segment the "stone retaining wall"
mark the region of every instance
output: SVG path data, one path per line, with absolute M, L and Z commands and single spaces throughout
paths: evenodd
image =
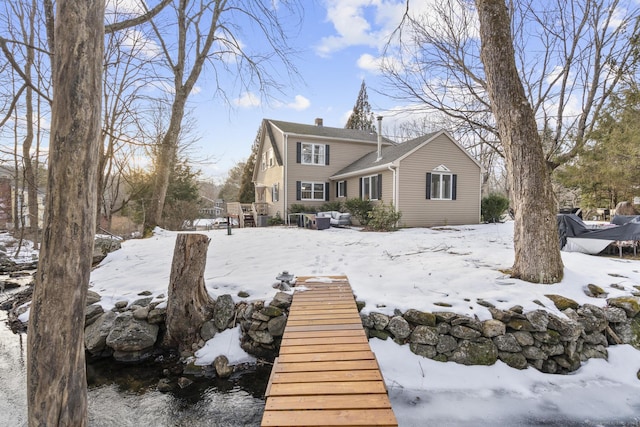
M 389 316 L 378 312 L 361 313 L 362 323 L 368 336 L 383 339 L 392 339 L 400 345 L 409 345 L 413 353 L 435 360 L 456 362 L 467 365 L 491 365 L 500 359 L 511 367 L 522 369 L 531 366 L 545 373 L 569 373 L 579 368 L 581 362 L 593 358 L 607 358 L 607 346 L 617 344 L 630 344 L 640 350 L 640 297 L 609 298 L 604 308 L 588 304 L 582 306 L 572 303 L 562 307 L 563 318 L 542 309 L 524 313 L 519 305 L 508 310 L 500 310 L 485 302 L 493 319 L 481 320 L 450 312 L 424 312 L 412 309 Z M 88 352 L 96 356 L 111 356 L 122 361 L 142 360 L 152 354 L 155 348 L 161 347 L 164 334 L 164 310 L 149 297 L 144 297 L 131 304 L 117 304 L 113 311 L 104 313 L 98 304 L 88 305 L 86 313 L 85 343 Z M 241 346 L 245 351 L 258 357 L 271 359 L 277 356 L 292 298 L 290 294 L 279 291 L 267 306 L 263 301 L 234 303 L 230 295 L 220 296 L 216 301 L 213 318 L 202 326 L 200 334 L 202 339 L 181 356 L 189 357 L 218 332 L 239 325 L 242 331 Z

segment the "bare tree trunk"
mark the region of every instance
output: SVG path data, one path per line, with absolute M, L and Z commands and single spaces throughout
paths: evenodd
M 28 403 L 28 420 L 30 426 L 85 426 L 87 422 L 87 405 L 84 351 L 84 311 L 89 280 L 96 218 L 97 170 L 100 136 L 101 105 L 100 101 L 104 36 L 104 0 L 57 0 L 53 62 L 52 66 L 54 94 L 52 114 L 47 197 L 42 246 L 29 320 L 27 381 Z
M 151 202 L 149 206 L 148 213 L 145 219 L 144 230 L 145 235 L 149 235 L 155 226 L 161 224 L 162 216 L 171 173 L 177 153 L 180 133 L 184 116 L 187 98 L 189 92 L 183 93 L 183 90 L 177 90 L 173 104 L 169 127 L 159 147 L 156 162 L 155 179 Z
M 485 68 L 487 88 L 505 155 L 511 199 L 515 206 L 514 244 L 515 256 L 512 275 L 527 281 L 539 283 L 555 283 L 563 278 L 563 266 L 560 253 L 555 207 L 550 177 L 532 109 L 525 95 L 516 67 L 508 12 L 504 0 L 475 0 L 480 20 L 481 58 Z
M 213 301 L 209 296 L 204 283 L 204 273 L 209 239 L 206 235 L 190 233 L 188 234 L 179 234 L 176 239 L 167 302 L 166 319 L 168 342 L 178 346 L 180 350 L 191 349 L 191 345 L 200 339 L 199 332 L 202 325 L 210 316 L 213 305 Z

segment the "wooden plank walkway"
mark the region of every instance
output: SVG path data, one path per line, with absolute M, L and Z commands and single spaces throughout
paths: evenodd
M 346 276 L 319 277 L 301 277 L 297 279 L 296 288 L 306 287 L 305 291 L 297 290 L 294 295 L 278 358 L 275 361 L 267 389 L 265 410 L 261 426 L 398 426 L 389 401 L 386 388 L 376 359 L 369 346 L 348 280 Z

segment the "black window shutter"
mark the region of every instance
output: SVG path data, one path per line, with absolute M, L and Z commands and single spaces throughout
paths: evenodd
M 296 200 L 301 200 L 301 181 L 296 181 Z
M 359 198 L 362 199 L 363 199 L 363 177 L 359 178 Z
M 346 180 L 344 182 L 343 195 L 346 199 L 347 195 L 347 182 Z
M 302 149 L 301 146 L 301 142 L 297 142 L 296 147 L 296 163 L 301 163 L 301 153 Z
M 329 201 L 330 199 L 330 184 L 331 183 L 327 182 L 325 184 L 325 201 Z
M 329 165 L 330 163 L 330 146 L 331 145 L 327 144 L 325 146 L 325 165 Z
M 457 174 L 453 174 L 452 179 L 452 200 L 456 200 L 457 196 Z
M 430 173 L 426 173 L 426 199 L 431 199 L 431 188 L 432 174 Z
M 339 195 L 339 189 L 340 181 L 336 181 L 336 185 L 335 190 L 336 197 L 340 196 Z
M 377 179 L 377 192 L 378 200 L 382 200 L 382 174 L 378 174 Z

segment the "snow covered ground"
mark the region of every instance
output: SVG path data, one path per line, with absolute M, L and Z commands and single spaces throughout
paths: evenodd
M 230 236 L 224 229 L 205 232 L 211 239 L 205 275 L 206 286 L 212 296 L 230 294 L 239 302 L 238 291 L 249 292 L 248 300 L 273 298 L 276 275 L 285 270 L 298 276 L 347 275 L 358 299 L 366 301 L 365 311 L 377 311 L 391 314 L 395 310 L 452 311 L 485 319 L 491 318 L 488 310 L 476 301 L 481 298 L 504 310 L 519 304 L 526 310 L 540 309 L 534 300 L 542 302 L 548 310 L 560 315 L 545 294 L 559 294 L 583 303 L 603 306 L 607 300 L 588 297 L 584 291 L 589 283 L 604 289 L 612 297 L 630 295 L 640 283 L 640 261 L 622 258 L 563 253 L 565 272 L 563 282 L 552 285 L 533 284 L 509 278 L 503 271 L 513 263 L 513 223 L 503 224 L 493 224 L 425 229 L 406 229 L 391 233 L 376 233 L 334 228 L 320 231 L 281 227 L 234 229 Z M 381 366 L 396 415 L 402 426 L 555 425 L 640 425 L 640 352 L 629 345 L 609 347 L 609 360 L 591 360 L 571 375 L 548 375 L 531 368 L 519 371 L 499 362 L 492 366 L 468 366 L 437 362 L 414 355 L 407 346 L 399 346 L 392 342 L 374 339 L 370 342 Z M 110 254 L 91 275 L 91 288 L 103 296 L 102 305 L 109 310 L 117 301 L 137 299 L 140 292 L 148 290 L 161 300 L 166 296 L 176 233 L 159 230 L 151 239 L 125 241 L 121 250 Z M 198 355 L 203 363 L 220 354 L 231 355 L 232 362 L 246 361 L 248 356 L 238 348 L 237 330 L 214 337 Z M 452 308 L 439 307 L 433 303 L 448 303 Z

